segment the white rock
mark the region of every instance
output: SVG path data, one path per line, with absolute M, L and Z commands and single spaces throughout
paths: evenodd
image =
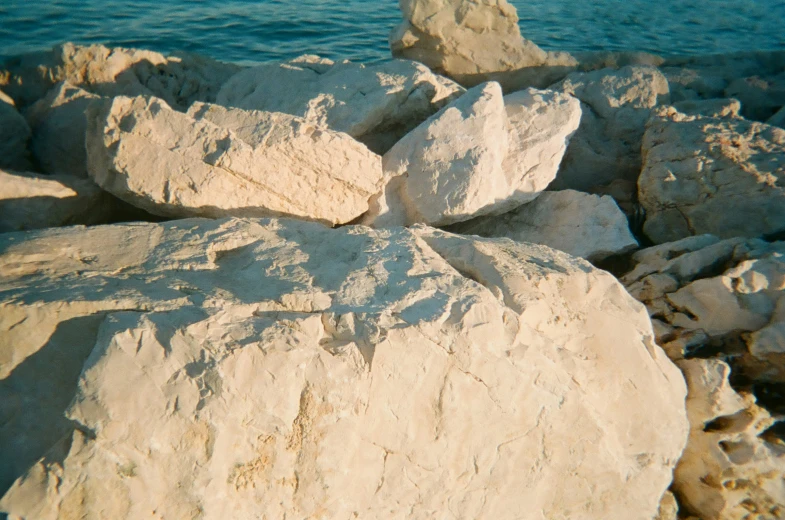
M 422 65 L 411 61 L 398 60 L 372 65 L 365 65 L 348 62 L 337 63 L 314 56 L 303 56 L 292 61 L 280 64 L 269 64 L 245 70 L 232 77 L 222 88 L 217 98 L 217 104 L 255 110 L 281 112 L 305 118 L 311 123 L 349 134 L 366 144 L 377 153 L 383 153 L 408 132 L 454 98 L 458 97 L 464 89 L 448 79 L 435 75 Z
M 301 119 L 284 114 L 227 109 L 216 105 L 197 105 L 189 115 L 173 111 L 161 99 L 117 97 L 110 101 L 96 102 L 88 118 L 87 152 L 90 176 L 103 188 L 123 200 L 156 215 L 177 217 L 188 216 L 271 216 L 286 215 L 333 224 L 349 222 L 367 211 L 369 198 L 380 189 L 382 180 L 381 159 L 348 135 L 316 127 Z
M 550 88 L 578 97 L 582 103 L 582 114 L 580 126 L 571 140 L 553 187 L 557 189 L 567 188 L 585 191 L 593 187 L 608 184 L 617 179 L 636 181 L 641 170 L 641 159 L 640 148 L 646 122 L 655 106 L 669 101 L 668 81 L 656 68 L 641 66 L 627 66 L 619 70 L 605 69 L 584 73 L 572 73 L 564 80 Z
M 25 120 L 16 109 L 13 101 L 0 91 L 0 168 L 8 168 L 22 170 L 29 169 L 31 165 L 27 146 L 31 135 L 31 131 Z
M 625 216 L 610 196 L 601 197 L 570 190 L 555 192 L 544 192 L 535 200 L 503 215 L 479 218 L 451 226 L 449 232 L 477 235 L 487 237 L 506 237 L 516 241 L 542 244 L 591 261 L 598 261 L 612 255 L 625 253 L 638 247 L 638 243 L 632 235 Z
M 651 325 L 642 306 L 629 297 L 614 278 L 582 261 L 541 246 L 459 237 L 427 228 L 380 230 L 352 226 L 330 231 L 315 223 L 270 220 L 188 220 L 162 224 L 128 225 L 0 235 L 3 380 L 16 382 L 0 405 L 15 420 L 3 424 L 0 455 L 16 469 L 21 457 L 33 464 L 0 501 L 0 511 L 23 518 L 138 518 L 152 513 L 165 518 L 339 518 L 652 519 L 687 436 L 682 377 L 652 340 Z M 38 424 L 37 434 L 58 418 L 46 392 L 19 377 L 52 353 L 53 330 L 77 353 L 95 344 L 80 376 L 69 366 L 58 392 L 75 396 L 67 414 L 77 426 L 70 439 L 36 462 L 46 447 L 24 444 L 24 425 Z M 53 443 L 63 432 L 49 431 Z M 30 406 L 17 405 L 24 394 Z
M 692 235 L 709 233 L 724 238 L 739 236 L 756 237 L 785 230 L 785 130 L 760 123 L 737 119 L 723 119 L 684 115 L 670 107 L 663 107 L 649 121 L 643 143 L 644 167 L 638 182 L 639 201 L 646 210 L 645 233 L 656 243 L 670 242 Z
M 580 116 L 579 102 L 572 97 L 550 91 L 526 90 L 503 97 L 499 84 L 487 83 L 472 89 L 411 132 L 388 152 L 383 159 L 385 175 L 389 180 L 384 192 L 380 194 L 363 222 L 374 226 L 407 225 L 418 222 L 434 225 L 445 225 L 488 214 L 500 214 L 536 198 L 554 178 L 567 142 L 577 127 Z

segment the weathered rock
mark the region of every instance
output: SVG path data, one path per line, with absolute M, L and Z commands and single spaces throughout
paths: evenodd
M 77 224 L 107 223 L 118 210 L 116 200 L 89 180 L 68 175 L 43 175 L 0 170 L 0 232 L 18 231 Z
M 582 113 L 580 126 L 571 140 L 553 187 L 558 190 L 567 188 L 585 191 L 595 186 L 604 185 L 618 179 L 635 181 L 642 170 L 640 149 L 646 121 L 656 105 L 668 102 L 669 93 L 667 79 L 654 67 L 628 66 L 618 70 L 606 69 L 591 72 L 569 74 L 566 79 L 550 88 L 578 97 L 582 103 Z
M 0 511 L 26 518 L 137 518 L 154 512 L 161 517 L 244 518 L 513 518 L 652 519 L 687 436 L 682 376 L 653 342 L 647 315 L 610 274 L 543 246 L 461 237 L 426 228 L 379 230 L 351 226 L 332 231 L 314 223 L 281 220 L 188 220 L 155 225 L 120 225 L 0 236 L 2 379 L 0 446 L 4 474 L 31 466 L 0 501 Z M 74 364 L 56 370 L 59 385 L 42 376 L 60 356 L 82 359 L 93 348 L 80 375 Z M 66 413 L 78 429 L 61 420 L 49 391 L 75 398 Z M 29 429 L 35 436 L 68 437 L 43 458 L 43 438 L 22 435 Z
M 450 80 L 433 74 L 421 64 L 409 61 L 399 60 L 367 66 L 349 62 L 336 63 L 314 56 L 304 56 L 284 64 L 269 64 L 245 70 L 232 77 L 222 88 L 217 98 L 219 104 L 247 109 L 281 112 L 305 118 L 311 123 L 349 134 L 367 145 L 376 152 L 382 154 L 407 133 L 447 103 L 461 94 L 465 90 Z
M 644 167 L 638 182 L 639 200 L 647 212 L 644 233 L 656 243 L 674 241 L 687 236 L 708 233 L 724 238 L 736 236 L 756 237 L 785 230 L 785 130 L 760 123 L 737 119 L 723 119 L 685 115 L 670 107 L 664 107 L 648 122 L 643 144 Z
M 100 97 L 65 82 L 63 82 L 50 91 L 47 95 L 29 108 L 26 113 L 26 118 L 32 130 L 31 150 L 38 164 L 43 171 L 51 174 L 64 173 L 83 177 L 87 177 L 87 160 L 85 144 L 87 125 L 87 112 L 90 102 Z
M 693 116 L 703 116 L 717 118 L 741 118 L 741 104 L 738 100 L 731 98 L 721 98 L 717 99 L 695 99 L 685 100 L 677 102 L 672 105 L 676 110 L 686 115 Z
M 772 117 L 785 103 L 785 72 L 775 77 L 765 77 L 755 76 L 739 79 L 731 83 L 725 90 L 725 95 L 740 100 L 742 107 L 741 113 L 747 118 L 758 121 L 765 121 Z
M 17 110 L 12 100 L 0 91 L 0 168 L 5 168 L 25 170 L 31 167 L 27 145 L 31 135 L 30 128 Z
M 21 107 L 25 107 L 44 97 L 49 90 L 62 80 L 96 94 L 108 96 L 124 95 L 128 96 L 151 95 L 164 99 L 170 106 L 184 110 L 194 101 L 213 101 L 222 84 L 242 68 L 236 65 L 223 63 L 198 55 L 182 53 L 166 57 L 159 53 L 145 50 L 117 48 L 108 48 L 102 45 L 83 46 L 66 43 L 54 47 L 51 51 L 32 53 L 13 58 L 0 65 L 0 85 Z
M 571 190 L 555 192 L 544 192 L 532 202 L 521 206 L 510 212 L 498 216 L 482 217 L 451 226 L 448 230 L 455 233 L 478 235 L 485 237 L 506 237 L 516 241 L 542 244 L 591 261 L 598 261 L 612 255 L 624 253 L 636 248 L 638 244 L 630 231 L 627 219 L 611 197 L 592 195 Z
M 678 520 L 678 514 L 679 508 L 675 496 L 670 491 L 666 491 L 661 500 L 658 513 L 654 520 Z
M 779 111 L 775 113 L 772 117 L 767 120 L 767 124 L 777 126 L 781 128 L 785 128 L 785 105 Z
M 159 99 L 118 97 L 93 104 L 88 119 L 87 153 L 90 176 L 103 188 L 123 200 L 156 215 L 175 217 L 192 216 L 274 216 L 285 215 L 332 224 L 347 223 L 368 210 L 369 198 L 380 189 L 382 181 L 381 159 L 348 135 L 316 127 L 301 119 L 285 114 L 228 109 L 215 105 L 197 105 L 187 114 L 176 112 Z
M 500 214 L 532 200 L 553 180 L 568 140 L 577 127 L 580 116 L 579 102 L 570 96 L 550 91 L 526 90 L 503 97 L 500 85 L 488 82 L 472 89 L 411 132 L 385 155 L 383 161 L 387 184 L 362 222 L 379 227 L 423 222 L 433 225 L 445 225 L 489 214 Z

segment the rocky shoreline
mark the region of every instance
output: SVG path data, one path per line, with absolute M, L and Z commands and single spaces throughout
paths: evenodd
M 193 55 L 67 44 L 0 63 L 0 461 L 0 514 L 12 519 L 128 518 L 444 518 L 776 520 L 785 518 L 785 101 L 785 51 L 668 59 L 638 52 L 573 55 L 543 51 L 520 35 L 515 9 L 505 2 L 400 0 L 404 22 L 390 34 L 393 61 L 367 66 L 306 55 L 289 62 L 243 67 Z

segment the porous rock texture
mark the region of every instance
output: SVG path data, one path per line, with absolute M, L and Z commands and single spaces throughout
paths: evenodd
M 349 222 L 367 211 L 370 197 L 380 189 L 382 180 L 381 159 L 348 135 L 317 127 L 299 118 L 285 114 L 250 111 L 198 104 L 187 115 L 173 110 L 160 99 L 145 97 L 118 97 L 93 103 L 88 114 L 87 148 L 89 175 L 103 188 L 123 200 L 156 215 L 172 217 L 203 216 L 290 216 L 323 222 L 331 225 Z
M 638 199 L 646 211 L 645 233 L 655 243 L 671 242 L 691 235 L 710 233 L 723 238 L 738 236 L 757 237 L 785 230 L 785 129 L 737 118 L 716 118 L 684 114 L 671 107 L 661 107 L 647 123 L 643 144 L 644 166 L 638 182 Z
M 238 65 L 219 62 L 199 55 L 183 53 L 167 57 L 154 51 L 119 48 L 108 48 L 102 45 L 85 46 L 66 43 L 54 47 L 50 50 L 22 55 L 0 64 L 0 87 L 15 100 L 20 107 L 26 107 L 45 96 L 58 82 L 65 81 L 96 94 L 107 96 L 125 95 L 129 96 L 152 95 L 163 99 L 171 106 L 184 111 L 194 100 L 212 102 L 224 81 L 242 69 Z
M 13 101 L 0 90 L 0 168 L 7 168 L 21 170 L 29 169 L 31 165 L 27 146 L 31 135 L 31 131 L 24 118 L 17 110 Z
M 593 187 L 607 184 L 618 179 L 636 181 L 641 170 L 641 142 L 646 122 L 654 107 L 669 101 L 669 91 L 667 79 L 655 67 L 639 66 L 626 66 L 618 70 L 606 69 L 589 72 L 576 72 L 549 88 L 575 96 L 581 101 L 582 111 L 580 126 L 570 141 L 553 188 L 586 191 Z
M 371 65 L 365 65 L 346 61 L 338 63 L 315 56 L 306 55 L 291 61 L 280 64 L 267 64 L 245 70 L 232 77 L 222 88 L 217 98 L 217 104 L 247 109 L 281 112 L 301 117 L 314 124 L 349 134 L 367 145 L 376 152 L 382 154 L 413 128 L 453 99 L 461 95 L 464 89 L 450 80 L 434 74 L 421 64 L 405 60 L 397 60 Z
M 610 196 L 596 196 L 572 190 L 544 192 L 533 201 L 502 215 L 482 217 L 450 226 L 448 230 L 455 233 L 477 235 L 485 237 L 506 237 L 516 241 L 542 244 L 591 261 L 599 261 L 609 256 L 628 252 L 638 247 L 637 242 L 630 231 L 627 218 Z
M 0 501 L 0 511 L 26 518 L 138 518 L 152 514 L 167 518 L 513 518 L 652 519 L 687 438 L 683 379 L 654 341 L 646 312 L 610 275 L 568 255 L 538 245 L 462 237 L 424 227 L 377 230 L 352 226 L 330 230 L 316 223 L 288 220 L 192 220 L 155 224 L 120 225 L 0 235 L 2 382 L 9 398 L 0 401 L 2 477 L 22 475 Z M 39 386 L 31 376 L 52 371 Z M 63 440 L 39 460 L 45 449 L 63 435 Z M 62 357 L 69 365 L 50 366 Z
M 568 140 L 577 127 L 580 117 L 580 103 L 570 96 L 551 91 L 525 90 L 504 97 L 499 84 L 492 82 L 475 87 L 423 123 L 395 145 L 382 159 L 387 184 L 361 222 L 376 226 L 407 225 L 419 222 L 434 225 L 446 225 L 483 215 L 503 213 L 537 197 L 554 178 Z

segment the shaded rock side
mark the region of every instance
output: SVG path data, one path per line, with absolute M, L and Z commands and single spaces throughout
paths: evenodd
M 648 316 L 611 275 L 545 246 L 461 237 L 427 228 L 377 230 L 352 226 L 330 231 L 319 224 L 285 220 L 185 220 L 163 224 L 128 225 L 0 235 L 2 379 L 17 384 L 0 405 L 9 422 L 2 421 L 2 458 L 23 472 L 20 458 L 30 467 L 0 501 L 0 511 L 28 518 L 137 518 L 154 510 L 162 517 L 243 518 L 247 517 L 400 518 L 517 518 L 652 519 L 687 436 L 683 379 L 652 339 Z M 75 395 L 66 413 L 78 429 L 54 432 L 47 426 L 59 415 L 43 389 L 16 375 L 63 348 L 51 348 L 52 336 L 77 319 L 100 316 L 100 326 L 80 326 L 81 338 L 68 344 L 76 356 L 93 347 L 81 373 L 71 371 L 59 393 Z M 55 440 L 64 432 L 69 438 L 39 459 L 47 447 L 22 435 L 32 423 Z M 38 405 L 18 408 L 21 394 Z
M 160 99 L 119 97 L 93 104 L 88 119 L 87 155 L 90 176 L 103 188 L 118 197 L 153 214 L 171 217 L 198 216 L 290 216 L 332 224 L 347 223 L 368 210 L 368 200 L 380 188 L 382 177 L 380 158 L 348 135 L 316 127 L 302 119 L 284 114 L 227 109 L 216 105 L 196 105 L 189 115 L 174 111 Z
M 0 91 L 0 168 L 5 168 L 21 170 L 26 170 L 32 168 L 28 148 L 28 143 L 31 136 L 31 131 L 24 118 L 17 110 L 13 101 Z

